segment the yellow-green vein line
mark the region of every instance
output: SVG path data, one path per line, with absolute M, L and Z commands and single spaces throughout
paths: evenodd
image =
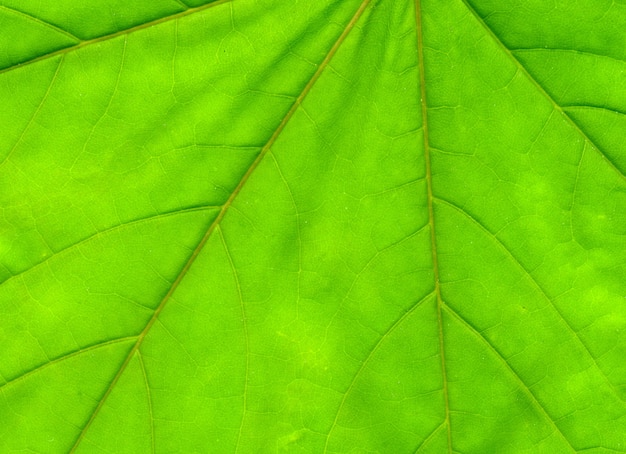
M 551 306 L 565 325 L 569 331 L 583 348 L 608 386 L 616 397 L 624 404 L 624 400 L 613 383 L 611 383 L 608 377 L 603 370 L 589 348 L 558 307 L 544 289 L 530 272 L 502 241 L 493 233 L 489 230 L 471 214 L 458 206 L 444 199 L 437 197 L 437 201 L 447 206 L 456 211 L 478 227 L 484 233 L 489 236 L 506 255 L 514 265 L 518 268 L 531 284 Z
M 285 177 L 275 156 L 271 152 L 270 155 L 283 182 L 283 183 L 289 194 L 293 205 L 296 218 L 296 222 L 298 245 L 298 268 L 297 287 L 296 310 L 296 317 L 299 318 L 299 308 L 301 293 L 302 262 L 302 239 L 300 215 L 294 194 Z
M 91 241 L 121 229 L 129 227 L 138 224 L 152 221 L 167 217 L 198 211 L 210 210 L 220 208 L 217 206 L 201 206 L 157 214 L 139 218 L 126 222 L 120 223 L 99 231 L 72 244 L 56 251 L 42 260 L 25 269 L 15 273 L 0 283 L 0 286 L 4 285 L 10 281 L 25 274 L 30 272 L 58 256 L 66 253 Z
M 428 211 L 429 219 L 434 278 L 434 289 L 437 300 L 437 313 L 439 337 L 439 343 L 443 384 L 443 390 L 445 406 L 445 419 L 447 427 L 448 449 L 450 454 L 452 451 L 451 431 L 450 422 L 450 412 L 445 355 L 442 310 L 443 302 L 441 294 L 439 270 L 436 242 L 435 224 L 433 202 L 433 191 L 428 126 L 428 113 L 425 83 L 425 73 L 423 35 L 423 29 L 421 11 L 421 4 L 420 0 L 415 0 L 415 9 L 417 37 L 417 46 L 419 73 L 420 97 L 422 119 L 423 141 L 426 171 Z
M 0 8 L 5 9 L 12 12 L 16 14 L 24 17 L 45 27 L 53 30 L 58 33 L 62 34 L 71 39 L 75 41 L 81 41 L 81 39 L 75 35 L 49 22 L 43 20 L 37 17 L 23 11 L 5 5 L 1 5 Z
M 373 264 L 377 258 L 378 258 L 383 254 L 420 234 L 424 230 L 429 227 L 428 222 L 414 232 L 406 236 L 401 239 L 390 244 L 379 250 L 374 254 L 370 258 L 361 269 L 357 272 L 352 280 L 351 284 L 346 293 L 344 300 L 349 298 L 356 284 L 363 275 Z
M 80 43 L 28 60 L 0 70 L 0 74 L 41 61 L 51 58 L 58 55 L 63 55 L 78 49 L 88 46 L 92 44 L 106 41 L 144 29 L 163 23 L 178 19 L 228 2 L 233 0 L 219 0 L 196 7 L 187 9 L 183 11 L 156 19 L 133 27 L 91 39 L 81 41 Z
M 113 389 L 130 362 L 135 352 L 139 349 L 147 335 L 182 280 L 186 275 L 215 229 L 220 223 L 248 180 L 282 132 L 287 124 L 317 81 L 371 0 L 364 0 L 341 34 L 335 42 L 308 82 L 285 115 L 276 129 L 253 162 L 242 177 L 240 181 L 223 205 L 218 215 L 209 227 L 163 298 L 145 327 L 137 337 L 137 341 L 114 377 L 70 450 L 70 454 L 75 452 L 87 431 L 102 408 Z
M 6 387 L 14 384 L 29 377 L 42 370 L 69 359 L 84 353 L 118 343 L 124 342 L 124 341 L 136 339 L 136 336 L 129 336 L 103 342 L 80 349 L 48 361 L 33 368 L 17 376 L 12 378 L 1 385 L 0 386 L 0 390 Z
M 247 410 L 247 399 L 249 375 L 249 361 L 250 357 L 249 340 L 246 311 L 244 306 L 243 295 L 237 271 L 235 265 L 223 234 L 222 230 L 218 225 L 217 230 L 230 266 L 236 286 L 238 296 L 240 303 L 240 308 L 242 320 L 242 327 L 244 332 L 245 348 L 246 352 L 244 388 L 243 391 L 243 409 L 242 416 L 237 438 L 235 453 L 239 451 L 240 442 Z
M 335 414 L 335 417 L 326 437 L 326 441 L 323 452 L 326 453 L 328 448 L 328 444 L 331 435 L 337 424 L 342 409 L 358 378 L 365 369 L 370 360 L 372 359 L 382 344 L 396 328 L 400 325 L 424 302 L 434 294 L 431 292 L 415 303 L 399 318 L 381 335 L 376 343 L 360 366 L 343 394 L 343 397 Z
M 25 135 L 30 128 L 35 119 L 38 115 L 42 107 L 45 103 L 50 93 L 59 73 L 64 60 L 64 56 L 62 56 L 51 79 L 47 89 L 45 93 L 31 117 L 29 121 L 24 128 L 18 139 L 13 146 L 9 151 L 6 156 L 0 163 L 0 167 L 4 165 L 9 159 L 15 150 L 22 141 Z
M 554 107 L 568 122 L 572 127 L 576 131 L 587 141 L 613 170 L 619 174 L 622 178 L 626 177 L 622 172 L 612 161 L 590 138 L 564 109 L 544 88 L 526 68 L 515 56 L 512 52 L 486 23 L 484 20 L 470 4 L 467 0 L 462 0 L 468 10 L 476 19 L 480 25 L 484 28 L 494 41 L 513 62 L 514 62 L 527 78 L 536 88 Z
M 151 441 L 151 450 L 152 454 L 156 453 L 155 452 L 155 439 L 154 422 L 153 407 L 151 395 L 151 391 L 148 380 L 146 371 L 145 366 L 141 352 L 137 350 L 137 356 L 141 369 L 143 378 L 145 383 L 148 408 L 150 417 Z
M 550 422 L 554 429 L 574 453 L 576 451 L 569 441 L 561 431 L 555 422 L 544 407 L 526 384 L 500 353 L 484 336 L 448 305 L 447 305 L 445 310 L 460 323 L 493 353 L 505 366 L 509 372 L 518 382 L 521 387 L 534 405 Z
M 177 3 L 183 8 L 186 10 L 189 9 L 189 5 L 185 4 L 183 1 L 179 0 L 173 0 Z
M 417 448 L 415 452 L 415 454 L 416 454 L 430 443 L 435 437 L 440 430 L 446 425 L 446 421 L 444 421 L 436 427 L 424 440 Z
M 112 91 L 104 110 L 93 125 L 91 126 L 90 131 L 83 145 L 81 153 L 77 155 L 70 169 L 70 173 L 71 173 L 76 162 L 80 157 L 80 156 L 86 152 L 87 147 L 93 136 L 94 132 L 102 120 L 108 113 L 114 99 L 118 91 L 119 84 L 123 70 L 125 61 L 128 41 L 128 37 L 125 36 L 124 42 L 121 54 L 119 69 L 117 72 L 116 80 Z

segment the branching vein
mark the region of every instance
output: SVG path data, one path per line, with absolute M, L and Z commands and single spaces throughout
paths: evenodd
M 462 317 L 449 306 L 445 306 L 445 310 L 466 328 L 473 335 L 495 355 L 519 384 L 521 388 L 540 413 L 550 422 L 555 431 L 572 452 L 577 452 L 556 424 L 554 420 L 547 411 L 542 403 L 537 398 L 532 391 L 521 378 L 500 353 L 485 337 Z
M 185 277 L 207 242 L 219 225 L 249 179 L 283 131 L 285 127 L 311 90 L 368 5 L 371 0 L 364 0 L 341 34 L 328 52 L 281 121 L 276 129 L 261 150 L 256 158 L 243 175 L 241 179 L 222 207 L 218 215 L 210 225 L 156 309 L 151 318 L 138 336 L 136 341 L 117 373 L 114 377 L 95 408 L 86 424 L 80 432 L 69 453 L 74 453 L 80 444 L 91 425 L 101 410 L 109 396 L 135 354 L 140 348 L 143 342 L 181 282 Z
M 35 22 L 42 25 L 47 28 L 51 29 L 58 33 L 62 34 L 74 41 L 80 42 L 82 40 L 76 36 L 68 31 L 61 28 L 49 22 L 43 20 L 30 14 L 20 10 L 16 9 L 13 7 L 9 7 L 5 5 L 1 5 L 0 9 L 4 9 L 24 17 L 31 21 Z
M 450 418 L 450 411 L 448 391 L 448 384 L 446 368 L 442 312 L 443 300 L 441 294 L 438 258 L 437 254 L 436 237 L 433 201 L 432 173 L 431 168 L 428 122 L 428 113 L 425 84 L 425 75 L 423 31 L 421 12 L 421 4 L 420 0 L 415 0 L 415 6 L 417 37 L 417 46 L 420 80 L 419 78 L 422 117 L 423 138 L 426 172 L 428 209 L 431 241 L 431 247 L 434 276 L 434 289 L 437 301 L 437 313 L 442 376 L 443 380 L 443 388 L 445 407 L 445 420 L 447 428 L 448 442 L 448 451 L 452 454 L 452 448 Z
M 512 50 L 508 48 L 489 26 L 473 7 L 469 4 L 468 0 L 462 0 L 468 9 L 480 24 L 489 34 L 495 42 L 500 46 L 503 51 L 518 67 L 528 79 L 535 85 L 537 89 L 554 107 L 583 138 L 587 141 L 613 170 L 622 178 L 626 178 L 626 176 L 606 154 L 601 150 L 599 146 L 594 143 L 586 132 L 581 127 L 564 109 L 544 88 L 533 76 L 514 54 Z
M 84 40 L 75 45 L 64 48 L 20 63 L 0 70 L 0 74 L 40 61 L 48 59 L 58 55 L 63 55 L 83 47 L 86 47 L 93 44 L 110 40 L 123 35 L 127 35 L 139 30 L 145 29 L 159 24 L 184 17 L 194 13 L 226 3 L 232 0 L 218 0 L 196 7 L 187 9 L 181 12 L 170 15 L 129 28 L 88 40 Z

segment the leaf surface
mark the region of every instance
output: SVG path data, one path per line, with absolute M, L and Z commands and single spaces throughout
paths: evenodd
M 0 327 L 0 451 L 56 453 L 274 452 L 511 453 L 626 452 L 626 215 L 626 6 L 622 1 L 413 0 L 232 1 L 45 2 L 1 0 L 0 11 Z

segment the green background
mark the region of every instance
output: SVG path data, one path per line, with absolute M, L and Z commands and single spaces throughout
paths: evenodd
M 527 453 L 626 453 L 626 2 L 595 0 L 386 0 L 76 1 L 0 0 L 0 452 L 5 453 Z

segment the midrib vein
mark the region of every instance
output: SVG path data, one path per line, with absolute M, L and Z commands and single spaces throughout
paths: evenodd
M 190 8 L 180 12 L 159 18 L 139 25 L 95 38 L 81 41 L 75 45 L 66 47 L 16 64 L 2 69 L 0 69 L 0 74 L 26 66 L 40 61 L 49 59 L 59 55 L 63 55 L 73 51 L 93 44 L 110 40 L 120 36 L 130 34 L 136 31 L 151 27 L 156 25 L 174 20 L 214 7 L 231 1 L 233 0 L 218 0 L 213 2 L 196 7 Z
M 428 117 L 425 84 L 425 71 L 423 47 L 423 36 L 421 10 L 421 0 L 415 0 L 415 7 L 417 38 L 418 63 L 419 69 L 420 99 L 422 118 L 423 143 L 425 160 L 427 189 L 427 198 L 433 266 L 435 292 L 436 296 L 439 342 L 443 383 L 443 388 L 445 407 L 445 422 L 447 427 L 448 453 L 452 452 L 449 402 L 444 343 L 443 329 L 442 310 L 443 300 L 441 295 L 439 269 L 436 242 L 433 202 L 432 176 L 431 167 L 428 127 Z
M 279 125 L 256 157 L 222 207 L 218 215 L 209 227 L 154 312 L 144 329 L 137 337 L 136 342 L 130 350 L 121 366 L 71 448 L 70 453 L 74 453 L 97 416 L 130 362 L 141 346 L 143 341 L 156 321 L 180 283 L 184 278 L 212 234 L 218 226 L 250 177 L 276 141 L 293 115 L 311 90 L 331 60 L 370 2 L 370 0 L 363 0 L 358 9 L 316 70 L 281 121 Z

